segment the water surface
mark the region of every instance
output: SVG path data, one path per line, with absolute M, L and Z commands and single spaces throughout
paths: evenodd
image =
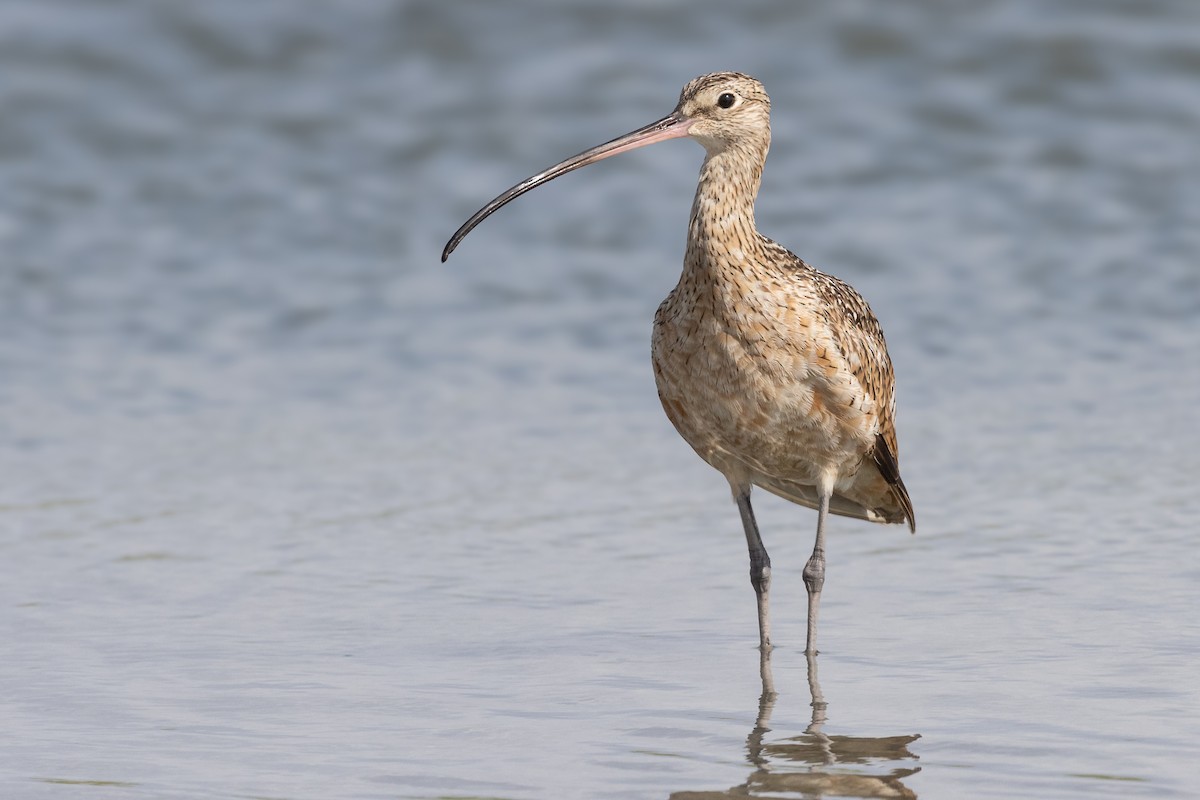
M 897 4 L 428 2 L 91 2 L 8 0 L 0 11 L 0 373 L 0 687 L 0 795 L 24 798 L 306 798 L 855 796 L 1008 798 L 1191 797 L 1200 736 L 1197 516 L 1200 275 L 1200 9 L 1187 2 Z M 917 509 L 920 533 L 833 519 L 817 677 L 805 664 L 803 568 L 816 522 L 812 512 L 756 494 L 758 517 L 774 563 L 775 700 L 764 704 L 744 541 L 725 483 L 680 441 L 659 409 L 648 361 L 649 319 L 677 277 L 700 148 L 669 143 L 558 180 L 487 220 L 442 267 L 437 253 L 460 222 L 501 189 L 562 157 L 662 116 L 687 78 L 722 68 L 758 75 L 773 97 L 774 142 L 758 210 L 762 230 L 862 291 L 883 323 L 897 371 L 902 468 Z

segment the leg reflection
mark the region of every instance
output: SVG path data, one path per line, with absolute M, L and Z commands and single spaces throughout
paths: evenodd
M 823 729 L 827 721 L 827 703 L 819 683 L 815 653 L 806 654 L 808 681 L 812 713 L 811 721 L 802 734 L 785 738 L 770 737 L 770 722 L 777 698 L 769 650 L 759 656 L 762 687 L 755 724 L 746 741 L 747 757 L 754 769 L 744 783 L 725 791 L 677 792 L 670 795 L 671 800 L 713 800 L 724 797 L 769 796 L 795 794 L 811 797 L 915 798 L 916 794 L 904 784 L 903 779 L 919 771 L 919 767 L 911 764 L 918 758 L 907 748 L 920 734 L 885 737 L 860 737 L 826 734 Z
M 810 726 L 806 729 L 806 733 L 819 734 L 822 726 L 826 721 L 826 714 L 827 704 L 819 684 L 816 654 L 811 652 L 806 652 L 808 683 L 810 692 L 812 712 L 812 720 Z
M 762 682 L 762 692 L 759 699 L 758 712 L 755 725 L 747 739 L 748 760 L 755 766 L 761 769 L 767 769 L 767 760 L 763 755 L 763 738 L 770 729 L 769 724 L 777 696 L 774 685 L 771 661 L 771 650 L 760 650 L 760 674 Z

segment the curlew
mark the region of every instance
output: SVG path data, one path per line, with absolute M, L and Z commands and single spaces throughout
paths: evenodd
M 752 486 L 817 510 L 816 543 L 802 573 L 808 596 L 806 652 L 815 655 L 817 619 L 825 573 L 826 520 L 829 513 L 884 523 L 904 523 L 915 531 L 914 509 L 898 469 L 893 370 L 880 326 L 865 300 L 847 283 L 819 271 L 757 231 L 753 210 L 770 141 L 770 101 L 760 81 L 740 73 L 724 72 L 697 77 L 683 88 L 676 108 L 664 118 L 560 162 L 508 189 L 471 216 L 450 239 L 441 255 L 443 263 L 473 227 L 509 201 L 561 175 L 606 158 L 653 143 L 687 136 L 699 142 L 706 151 L 691 212 L 682 277 L 655 313 L 651 356 L 660 400 L 671 423 L 700 457 L 726 477 L 740 514 L 749 550 L 751 584 L 756 592 L 760 646 L 765 655 L 771 648 L 769 610 L 771 562 L 758 529 L 750 500 Z

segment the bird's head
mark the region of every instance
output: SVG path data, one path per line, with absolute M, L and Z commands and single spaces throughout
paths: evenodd
M 687 135 L 701 143 L 711 155 L 732 148 L 739 149 L 766 150 L 770 141 L 770 101 L 761 82 L 750 76 L 734 72 L 721 72 L 702 76 L 692 80 L 683 89 L 674 113 L 687 125 Z

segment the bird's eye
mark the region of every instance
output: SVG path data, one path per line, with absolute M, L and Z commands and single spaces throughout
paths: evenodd
M 736 98 L 732 93 L 725 92 L 720 95 L 717 101 L 718 106 L 723 109 L 727 109 L 733 106 Z

